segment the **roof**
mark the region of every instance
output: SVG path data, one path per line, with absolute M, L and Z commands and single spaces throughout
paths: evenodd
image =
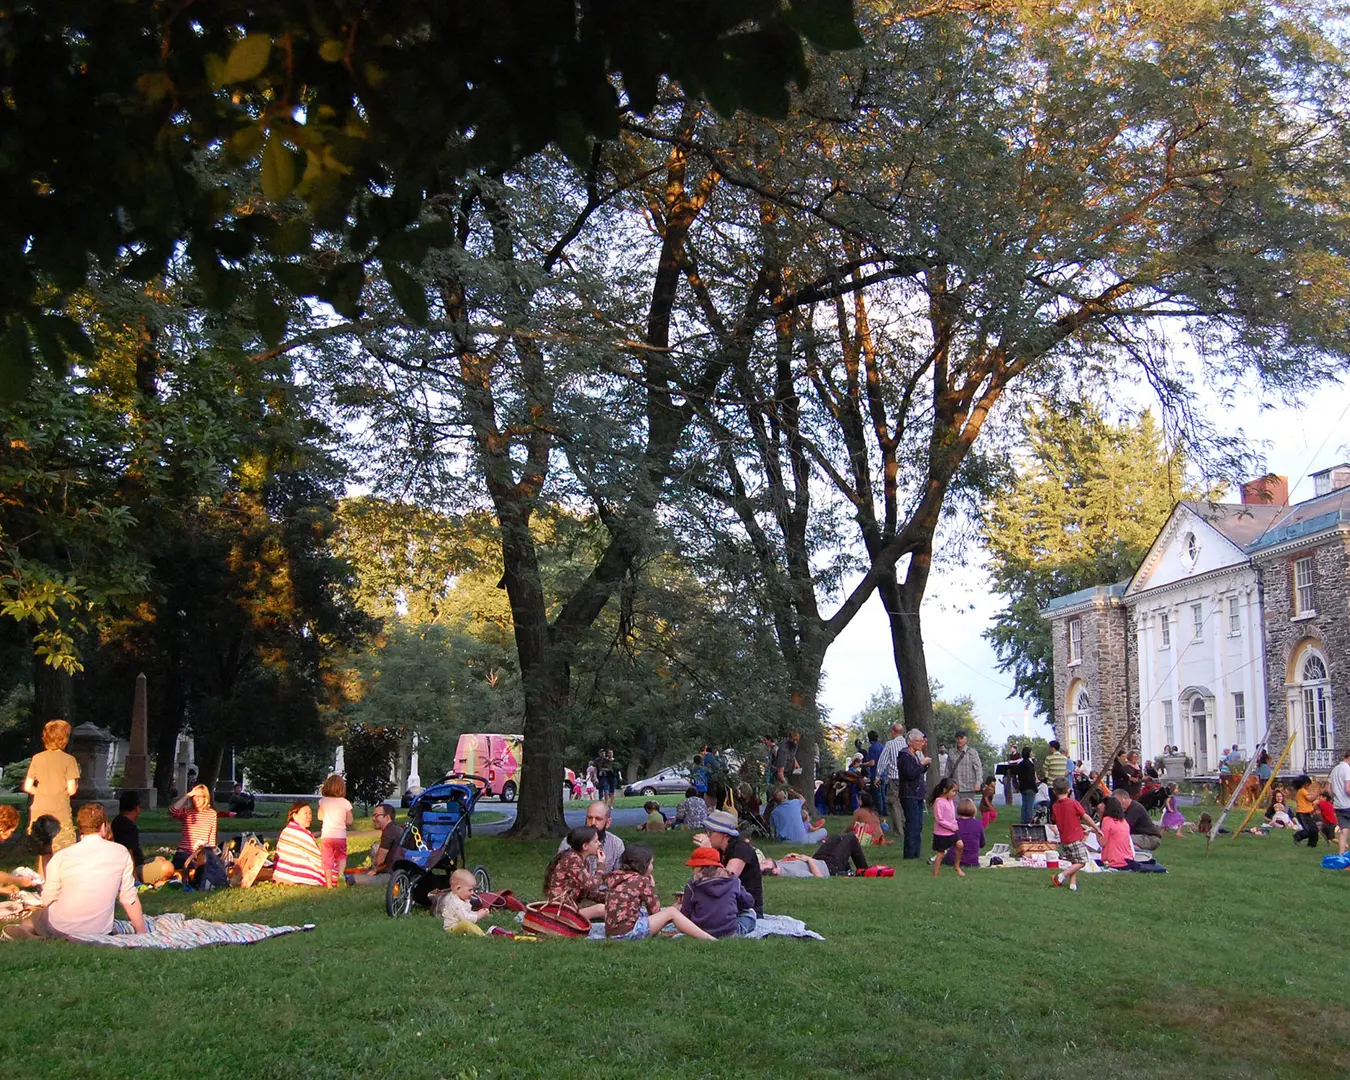
M 1118 600 L 1123 597 L 1128 581 L 1116 584 L 1092 586 L 1050 600 L 1040 612 L 1042 617 L 1050 618 L 1056 614 L 1075 607 L 1088 604 L 1097 600 Z
M 1185 500 L 1180 504 L 1202 519 L 1237 547 L 1243 549 L 1256 540 L 1289 508 L 1285 505 L 1214 503 L 1202 500 Z
M 1350 526 L 1350 487 L 1344 487 L 1296 504 L 1291 507 L 1281 507 L 1276 519 L 1243 547 L 1250 554 L 1345 524 Z

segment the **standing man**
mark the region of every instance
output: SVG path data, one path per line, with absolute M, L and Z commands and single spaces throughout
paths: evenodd
M 1342 751 L 1342 759 L 1332 771 L 1329 778 L 1332 800 L 1339 832 L 1339 853 L 1345 856 L 1350 838 L 1350 747 Z
M 1043 763 L 1043 772 L 1046 780 L 1053 790 L 1054 781 L 1058 779 L 1069 775 L 1069 759 L 1062 753 L 1060 743 L 1056 740 L 1051 740 L 1048 745 L 1049 751 Z
M 923 821 L 923 806 L 926 793 L 926 771 L 932 759 L 924 752 L 927 740 L 923 732 L 916 728 L 909 731 L 906 736 L 907 746 L 898 754 L 899 796 L 904 816 L 903 859 L 919 859 L 921 852 Z
M 982 762 L 978 752 L 968 745 L 968 733 L 964 730 L 957 730 L 955 738 L 955 751 L 949 755 L 947 764 L 943 776 L 956 782 L 960 799 L 970 798 L 978 806 L 984 778 Z
M 903 834 L 904 817 L 900 797 L 898 759 L 905 746 L 902 725 L 892 724 L 889 730 L 891 737 L 884 747 L 878 759 L 877 770 L 878 801 L 877 808 L 879 814 L 889 814 L 893 837 L 898 840 Z
M 786 739 L 778 742 L 773 764 L 773 783 L 780 785 L 788 784 L 795 768 L 798 739 L 797 733 L 794 732 Z
M 869 742 L 864 761 L 866 773 L 869 782 L 875 786 L 877 778 L 877 766 L 884 747 L 876 731 L 867 732 Z
M 608 830 L 611 820 L 611 810 L 608 803 L 599 800 L 590 804 L 586 812 L 585 824 L 596 829 L 602 848 L 600 857 L 588 857 L 588 871 L 592 874 L 606 874 L 614 871 L 625 848 L 623 840 Z M 558 847 L 559 854 L 569 849 L 565 837 Z

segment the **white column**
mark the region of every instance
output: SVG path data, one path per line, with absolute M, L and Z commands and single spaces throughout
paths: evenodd
M 421 784 L 419 772 L 419 757 L 418 752 L 419 738 L 415 731 L 412 737 L 412 747 L 409 770 L 408 783 L 408 788 L 421 788 Z
M 1215 680 L 1217 684 L 1215 708 L 1215 728 L 1221 750 L 1226 752 L 1235 740 L 1235 734 L 1229 726 L 1232 710 L 1227 661 L 1227 623 L 1224 598 L 1212 593 L 1210 600 L 1214 610 L 1214 618 L 1210 621 L 1213 627 Z
M 1162 741 L 1156 737 L 1156 717 L 1159 710 L 1154 699 L 1154 673 L 1152 631 L 1153 614 L 1139 613 L 1137 633 L 1138 665 L 1137 675 L 1139 698 L 1141 745 L 1141 755 L 1146 758 L 1155 756 L 1155 751 Z
M 1242 628 L 1245 644 L 1243 652 L 1248 724 L 1248 746 L 1243 748 L 1250 754 L 1254 752 L 1256 741 L 1264 736 L 1269 721 L 1265 687 L 1265 668 L 1262 659 L 1264 647 L 1263 629 L 1257 616 L 1256 589 L 1254 583 L 1248 582 L 1245 586 L 1241 613 L 1243 621 Z

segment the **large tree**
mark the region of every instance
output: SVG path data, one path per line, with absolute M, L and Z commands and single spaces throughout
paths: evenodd
M 1088 402 L 1069 410 L 1041 407 L 1028 412 L 1023 421 L 1025 448 L 981 514 L 981 540 L 991 556 L 988 565 L 994 591 L 1006 601 L 986 635 L 999 659 L 999 669 L 1014 674 L 1014 689 L 1049 723 L 1054 715 L 1051 633 L 1038 611 L 1052 598 L 1092 585 L 1113 583 L 1129 579 L 1179 499 L 1206 497 L 1214 493 L 1186 482 L 1184 456 L 1177 442 L 1168 442 L 1151 412 L 1113 424 L 1096 405 Z

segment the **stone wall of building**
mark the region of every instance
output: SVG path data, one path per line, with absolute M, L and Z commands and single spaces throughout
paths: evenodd
M 1134 685 L 1137 696 L 1137 680 L 1130 671 L 1136 647 L 1128 612 L 1116 598 L 1097 597 L 1052 619 L 1055 702 L 1055 729 L 1062 746 L 1068 747 L 1067 718 L 1067 699 L 1070 687 L 1079 679 L 1084 683 L 1091 701 L 1092 753 L 1091 769 L 1101 770 L 1125 731 L 1131 711 L 1129 686 Z M 1068 658 L 1069 622 L 1076 618 L 1082 620 L 1082 659 L 1071 665 Z
M 1282 748 L 1288 733 L 1286 681 L 1292 651 L 1308 639 L 1314 639 L 1327 664 L 1330 683 L 1336 748 L 1350 746 L 1350 537 L 1338 532 L 1319 545 L 1282 551 L 1255 559 L 1262 586 L 1267 699 L 1272 727 L 1271 744 Z M 1313 557 L 1316 616 L 1295 619 L 1294 561 L 1309 555 Z M 1285 768 L 1302 769 L 1301 763 L 1292 762 Z

